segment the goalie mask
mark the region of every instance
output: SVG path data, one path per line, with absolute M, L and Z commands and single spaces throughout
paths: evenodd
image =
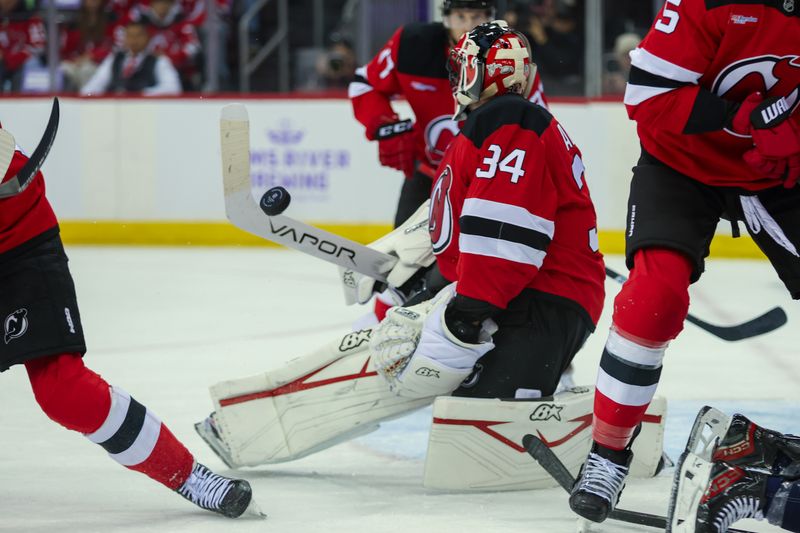
M 457 108 L 452 119 L 458 121 L 465 119 L 470 106 L 484 99 L 512 92 L 529 99 L 533 87 L 536 66 L 532 60 L 530 44 L 524 35 L 509 28 L 505 21 L 498 20 L 479 25 L 462 37 L 451 52 L 448 67 L 450 82 Z

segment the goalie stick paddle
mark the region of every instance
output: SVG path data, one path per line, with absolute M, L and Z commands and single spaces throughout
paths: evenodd
M 16 196 L 24 191 L 31 183 L 47 157 L 54 142 L 58 128 L 60 115 L 60 111 L 58 98 L 54 98 L 49 119 L 43 135 L 33 153 L 17 175 L 0 185 L 0 199 Z
M 537 437 L 533 435 L 528 434 L 523 437 L 522 443 L 527 451 L 542 467 L 567 493 L 571 493 L 572 487 L 575 483 L 575 479 L 554 452 Z M 610 519 L 665 530 L 667 526 L 667 518 L 662 516 L 616 508 L 609 515 Z M 734 533 L 753 533 L 748 531 L 731 528 L 727 532 Z
M 691 314 L 687 316 L 686 320 L 717 337 L 727 341 L 739 341 L 774 331 L 787 323 L 787 315 L 781 307 L 775 307 L 769 311 L 751 320 L 737 325 L 727 326 L 714 325 L 704 321 Z M 607 276 L 620 283 L 624 283 L 628 278 L 607 267 L 605 269 Z
M 240 104 L 231 104 L 222 108 L 220 123 L 221 147 L 226 215 L 231 222 L 241 229 L 257 236 L 316 257 L 381 281 L 386 281 L 386 276 L 398 259 L 340 236 L 301 222 L 281 214 L 269 216 L 263 211 L 253 197 L 250 173 L 249 121 L 246 108 Z

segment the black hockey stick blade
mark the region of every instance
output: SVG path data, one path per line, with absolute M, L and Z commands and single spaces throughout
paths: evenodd
M 686 320 L 717 337 L 727 341 L 736 341 L 743 340 L 774 331 L 787 323 L 787 316 L 784 310 L 778 306 L 767 312 L 746 322 L 737 325 L 725 326 L 714 325 L 702 320 L 691 314 L 687 316 Z M 607 267 L 605 269 L 607 276 L 620 283 L 624 283 L 628 278 Z
M 528 434 L 523 437 L 522 444 L 530 455 L 551 475 L 566 492 L 570 493 L 575 481 L 570 472 L 553 451 L 536 436 Z M 664 530 L 667 525 L 667 517 L 617 508 L 609 514 L 609 518 L 619 521 L 641 525 Z M 727 532 L 734 533 L 753 533 L 746 530 L 730 528 Z
M 60 116 L 60 110 L 58 98 L 54 97 L 53 103 L 49 119 L 43 135 L 40 141 L 31 156 L 16 176 L 7 181 L 0 186 L 0 199 L 14 196 L 21 193 L 28 187 L 46 159 L 54 142 L 58 128 Z
M 751 320 L 741 324 L 732 326 L 719 326 L 708 323 L 692 315 L 688 315 L 686 320 L 722 339 L 728 341 L 737 341 L 746 339 L 774 331 L 787 323 L 787 316 L 784 310 L 780 307 L 774 307 L 773 309 Z

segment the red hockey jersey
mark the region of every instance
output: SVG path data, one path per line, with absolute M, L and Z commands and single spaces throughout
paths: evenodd
M 753 147 L 752 139 L 739 136 L 724 128 L 731 113 L 731 102 L 741 102 L 751 93 L 760 91 L 770 96 L 785 96 L 794 109 L 796 121 L 800 80 L 800 6 L 793 0 L 667 0 L 663 9 L 638 49 L 631 52 L 632 69 L 624 100 L 630 116 L 637 121 L 639 137 L 645 150 L 667 165 L 696 180 L 715 186 L 734 186 L 754 191 L 778 185 L 779 181 L 758 176 L 742 159 L 743 154 Z
M 505 308 L 510 300 L 527 288 L 566 298 L 578 304 L 595 325 L 600 316 L 604 297 L 604 266 L 598 243 L 595 212 L 586 182 L 581 153 L 558 122 L 543 107 L 535 105 L 516 95 L 505 95 L 493 99 L 470 113 L 461 132 L 449 147 L 439 168 L 431 199 L 430 228 L 433 247 L 440 270 L 448 280 L 457 281 L 457 293 Z
M 45 195 L 45 185 L 42 173 L 38 172 L 29 186 L 21 193 L 10 198 L 0 199 L 0 254 L 4 253 L 57 226 L 56 217 Z M 18 147 L 12 159 L 11 165 L 0 183 L 7 181 L 17 175 L 28 159 Z
M 390 117 L 395 114 L 390 103 L 392 97 L 402 96 L 408 101 L 414 113 L 417 150 L 416 159 L 434 166 L 438 165 L 448 145 L 458 133 L 459 127 L 452 119 L 455 107 L 446 66 L 451 44 L 447 30 L 442 23 L 413 23 L 399 28 L 378 54 L 365 66 L 356 70 L 356 81 L 350 84 L 349 91 L 356 119 L 366 127 L 367 138 L 372 141 L 382 117 Z M 546 106 L 541 82 L 537 74 L 534 93 L 530 100 Z

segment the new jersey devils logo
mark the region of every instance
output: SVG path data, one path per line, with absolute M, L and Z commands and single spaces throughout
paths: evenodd
M 28 328 L 27 310 L 23 308 L 15 311 L 6 317 L 4 323 L 4 339 L 6 345 L 12 340 L 25 334 Z
M 781 57 L 770 55 L 765 55 L 736 62 L 721 71 L 714 82 L 711 90 L 717 95 L 737 101 L 742 101 L 751 93 L 758 91 L 770 96 L 785 96 L 788 104 L 792 109 L 796 108 L 799 102 L 798 95 L 800 91 L 800 56 L 794 55 Z
M 441 161 L 448 146 L 459 132 L 458 124 L 452 120 L 450 115 L 442 115 L 431 121 L 426 128 L 425 132 L 426 154 L 431 162 L 438 164 Z
M 452 170 L 448 164 L 437 180 L 432 191 L 429 219 L 429 230 L 431 237 L 432 247 L 435 255 L 445 250 L 451 242 L 453 231 L 453 215 L 451 202 L 449 196 L 450 188 L 452 184 Z

